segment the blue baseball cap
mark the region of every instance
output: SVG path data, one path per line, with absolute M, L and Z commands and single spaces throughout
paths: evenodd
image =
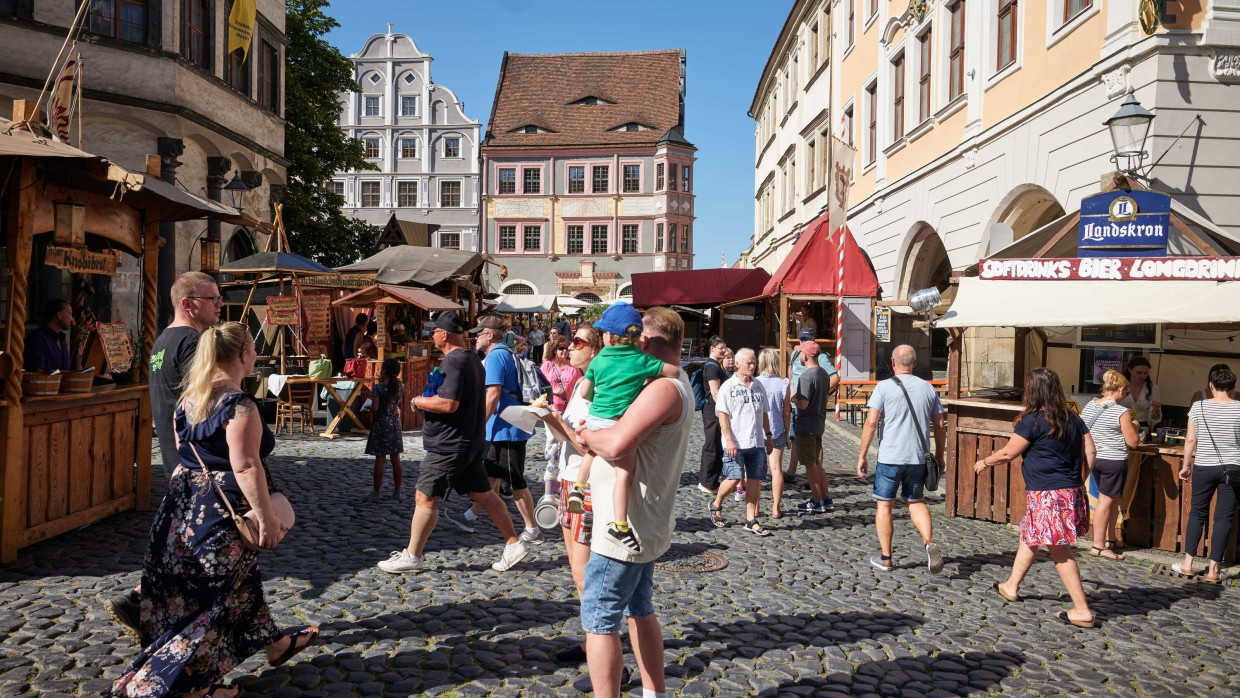
M 616 302 L 609 306 L 603 313 L 599 320 L 594 323 L 594 327 L 617 336 L 625 337 L 628 327 L 635 325 L 640 329 L 642 325 L 642 315 L 631 305 L 624 302 Z

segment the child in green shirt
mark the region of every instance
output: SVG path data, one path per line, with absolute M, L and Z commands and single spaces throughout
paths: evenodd
M 633 402 L 648 379 L 679 376 L 680 367 L 660 360 L 641 351 L 636 345 L 642 331 L 641 314 L 628 303 L 615 303 L 608 308 L 594 325 L 604 332 L 604 347 L 589 365 L 580 388 L 580 394 L 591 402 L 586 428 L 592 431 L 612 427 Z M 641 552 L 640 542 L 628 521 L 628 490 L 632 482 L 635 456 L 611 462 L 615 470 L 615 485 L 612 496 L 615 519 L 607 528 L 608 535 L 635 552 Z M 578 479 L 568 497 L 568 510 L 573 513 L 583 513 L 584 498 L 594 454 L 586 452 L 580 468 Z

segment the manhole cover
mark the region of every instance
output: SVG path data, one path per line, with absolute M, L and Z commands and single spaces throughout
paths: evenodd
M 1222 576 L 1216 580 L 1210 580 L 1204 574 L 1196 575 L 1186 575 L 1172 570 L 1170 565 L 1160 563 L 1155 565 L 1153 572 L 1155 574 L 1181 580 L 1207 583 L 1221 585 L 1224 578 L 1226 577 Z
M 656 563 L 656 569 L 663 572 L 678 573 L 695 573 L 700 574 L 718 571 L 727 567 L 728 563 L 726 559 L 719 554 L 709 551 L 705 545 L 682 545 L 673 544 L 669 549 Z

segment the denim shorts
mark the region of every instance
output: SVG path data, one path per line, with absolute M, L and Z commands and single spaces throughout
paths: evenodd
M 652 600 L 654 563 L 633 563 L 617 560 L 591 552 L 585 571 L 583 594 L 581 602 L 581 623 L 585 633 L 603 635 L 619 634 L 624 624 L 624 617 L 640 618 L 653 615 L 655 611 Z
M 789 434 L 784 433 L 773 434 L 772 438 L 773 448 L 778 449 L 786 449 L 789 441 Z
M 902 490 L 903 495 L 908 503 L 917 503 L 922 501 L 926 470 L 925 463 L 888 465 L 880 462 L 876 467 L 872 498 L 882 501 L 894 501 L 898 490 Z
M 735 460 L 728 457 L 725 452 L 722 464 L 722 473 L 724 479 L 736 480 L 753 479 L 761 480 L 767 477 L 767 459 L 765 447 L 757 447 L 746 449 L 737 449 Z

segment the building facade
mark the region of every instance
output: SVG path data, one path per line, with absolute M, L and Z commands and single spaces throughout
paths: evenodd
M 353 54 L 354 76 L 361 92 L 341 94 L 343 109 L 340 119 L 341 130 L 364 143 L 366 159 L 378 167 L 378 171 L 339 172 L 331 184 L 345 199 L 344 213 L 382 228 L 395 215 L 399 220 L 440 226 L 431 238 L 431 245 L 476 251 L 479 207 L 479 178 L 478 147 L 481 125 L 464 114 L 464 106 L 449 88 L 434 83 L 431 76 L 432 56 L 420 51 L 408 35 L 392 33 L 390 23 L 386 34 L 370 36 L 360 53 Z
M 146 171 L 146 155 L 160 155 L 162 178 L 201 196 L 223 201 L 222 188 L 236 175 L 250 187 L 244 209 L 259 220 L 271 220 L 272 204 L 281 200 L 285 188 L 284 121 L 285 7 L 279 0 L 258 0 L 255 36 L 247 57 L 226 51 L 227 10 L 211 0 L 160 1 L 129 0 L 91 5 L 75 50 L 82 55 L 81 132 L 74 120 L 72 144 L 135 171 Z M 72 0 L 0 0 L 0 43 L 6 47 L 4 67 L 0 67 L 0 102 L 7 106 L 15 99 L 36 100 L 80 4 Z M 265 244 L 265 236 L 255 230 L 212 222 L 162 223 L 159 274 L 160 328 L 172 319 L 168 290 L 178 273 L 199 268 L 202 259 L 200 240 L 209 240 L 208 250 L 221 249 L 225 263 L 252 253 Z M 96 314 L 110 310 L 112 317 L 136 328 L 140 296 L 140 271 L 135 258 L 125 256 L 117 275 L 96 287 Z M 31 292 L 30 303 L 40 303 L 39 296 L 71 298 L 68 275 L 46 271 Z
M 756 123 L 755 232 L 741 263 L 775 270 L 804 225 L 826 208 L 820 177 L 826 159 L 823 137 L 838 133 L 857 148 L 847 224 L 873 262 L 886 299 L 903 299 L 925 286 L 947 287 L 951 274 L 1079 207 L 1082 198 L 1098 192 L 1111 170 L 1112 143 L 1103 122 L 1116 112 L 1129 86 L 1144 106 L 1157 115 L 1145 148 L 1158 165 L 1148 172 L 1150 187 L 1168 193 L 1223 230 L 1240 234 L 1240 201 L 1230 193 L 1229 178 L 1205 175 L 1232 167 L 1239 144 L 1240 104 L 1234 98 L 1240 63 L 1240 0 L 1172 3 L 1153 34 L 1142 31 L 1137 3 L 1101 0 L 1036 3 L 1020 0 L 796 0 L 760 79 L 750 112 Z M 985 329 L 969 337 L 977 343 L 970 366 L 972 385 L 1011 384 L 1011 340 L 986 343 Z M 893 342 L 907 340 L 944 357 L 943 337 L 930 337 L 907 318 L 893 325 Z M 1175 143 L 1197 112 L 1205 120 Z
M 591 303 L 631 296 L 631 273 L 692 268 L 693 247 L 695 147 L 684 138 L 685 56 L 683 49 L 650 52 L 529 55 L 505 53 L 482 151 L 484 181 L 481 249 L 499 264 L 488 266 L 488 290 L 501 293 L 570 295 Z

